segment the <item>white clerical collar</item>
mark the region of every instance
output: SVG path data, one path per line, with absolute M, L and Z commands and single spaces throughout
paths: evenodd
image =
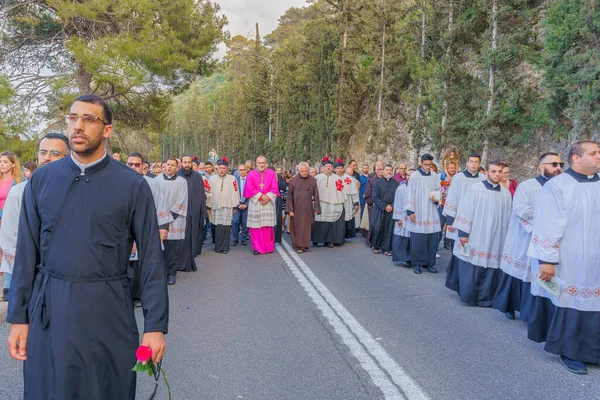
M 81 174 L 82 175 L 84 175 L 86 169 L 94 166 L 100 163 L 107 155 L 106 149 L 104 152 L 104 156 L 93 162 L 88 164 L 84 164 L 75 159 L 74 155 L 73 157 L 73 152 L 71 152 L 70 156 L 75 165 L 76 165 L 80 168 Z
M 489 179 L 486 181 L 494 188 L 498 187 L 499 184 L 494 184 L 489 181 Z

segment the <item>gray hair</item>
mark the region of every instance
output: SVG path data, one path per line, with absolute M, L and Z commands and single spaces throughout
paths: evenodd
M 302 168 L 304 165 L 308 170 L 309 168 L 309 167 L 308 163 L 304 162 L 300 162 L 298 165 L 298 169 Z

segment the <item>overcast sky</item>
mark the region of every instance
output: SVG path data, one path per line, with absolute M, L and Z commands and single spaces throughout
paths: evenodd
M 300 7 L 305 5 L 305 0 L 213 0 L 221 6 L 221 11 L 227 16 L 229 23 L 227 28 L 230 32 L 232 37 L 239 34 L 245 36 L 253 29 L 254 26 L 258 21 L 261 37 L 263 37 L 274 30 L 277 26 L 279 17 L 288 9 L 292 7 Z M 254 37 L 254 32 L 252 32 L 250 37 Z

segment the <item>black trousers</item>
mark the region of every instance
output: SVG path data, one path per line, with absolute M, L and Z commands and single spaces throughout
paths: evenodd
M 163 242 L 165 248 L 163 253 L 167 274 L 168 276 L 172 275 L 176 275 L 177 272 L 178 258 L 179 253 L 181 245 L 185 241 L 181 240 L 168 240 L 168 239 Z

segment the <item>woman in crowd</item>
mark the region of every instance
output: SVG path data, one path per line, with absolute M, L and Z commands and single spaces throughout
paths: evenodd
M 503 162 L 502 165 L 502 178 L 500 184 L 507 189 L 508 189 L 512 196 L 514 197 L 514 195 L 518 185 L 516 181 L 514 179 L 510 179 L 510 169 L 507 163 Z
M 29 179 L 31 175 L 35 170 L 37 168 L 37 164 L 33 161 L 28 161 L 23 164 L 23 174 L 26 180 L 30 180 Z
M 16 184 L 21 182 L 21 168 L 20 163 L 16 155 L 11 152 L 6 151 L 1 153 L 0 154 L 0 173 L 1 177 L 0 184 L 0 222 L 1 224 L 2 212 L 10 188 Z
M 5 151 L 5 152 L 0 153 L 0 173 L 1 177 L 0 182 L 0 226 L 1 224 L 2 214 L 8 194 L 12 186 L 21 182 L 21 168 L 20 163 L 17 157 L 14 153 Z M 8 271 L 5 275 L 5 283 L 2 297 L 2 301 L 8 301 L 8 292 L 10 288 L 12 275 Z M 3 253 L 0 250 L 0 261 Z

